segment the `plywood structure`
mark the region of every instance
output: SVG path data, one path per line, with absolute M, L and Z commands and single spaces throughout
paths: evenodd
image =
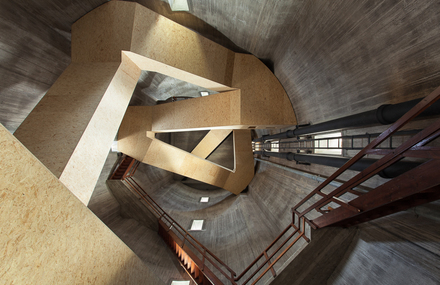
M 42 100 L 15 133 L 18 139 L 50 169 L 84 204 L 88 202 L 111 144 L 115 136 L 142 69 L 157 72 L 210 89 L 221 92 L 217 95 L 177 102 L 155 107 L 151 111 L 151 126 L 147 131 L 162 132 L 216 128 L 225 129 L 281 128 L 295 124 L 296 119 L 288 97 L 276 78 L 265 65 L 252 55 L 237 54 L 135 3 L 118 1 L 111 1 L 95 9 L 76 22 L 72 27 L 72 62 Z M 247 154 L 251 150 L 249 137 L 236 136 L 237 150 L 247 145 Z M 129 155 L 136 156 L 144 150 L 136 149 L 135 145 L 126 145 L 122 148 Z M 239 167 L 252 168 L 254 163 L 244 164 L 236 152 L 236 164 L 235 173 L 240 173 Z M 221 174 L 213 180 L 228 184 Z M 200 168 L 194 161 L 184 167 L 191 165 L 190 169 Z M 188 154 L 178 154 L 182 160 Z M 179 174 L 190 170 L 180 169 Z M 132 141 L 125 137 L 125 142 Z
M 0 234 L 0 248 L 2 248 L 2 257 L 0 263 L 0 283 L 7 284 L 163 284 L 127 246 L 71 193 L 49 170 L 0 124 L 0 169 L 2 173 L 0 177 L 0 223 L 2 227 Z
M 231 130 L 225 129 L 222 129 L 218 130 L 211 130 L 199 143 L 192 151 L 191 154 L 195 155 L 202 158 L 206 158 L 228 137 L 231 132 Z
M 207 160 L 200 156 L 185 151 L 154 138 L 154 132 L 151 132 L 151 116 L 152 110 L 157 106 L 142 107 L 129 107 L 122 122 L 118 136 L 118 150 L 129 155 L 142 162 L 219 187 L 223 188 L 235 194 L 239 194 L 249 184 L 253 177 L 253 154 L 251 144 L 251 136 L 249 130 L 233 130 L 234 142 L 234 169 L 230 170 Z M 217 139 L 210 142 L 202 140 L 199 144 L 205 152 L 208 148 L 212 150 L 224 140 Z M 222 131 L 224 137 L 224 133 L 230 134 L 231 130 L 215 130 Z

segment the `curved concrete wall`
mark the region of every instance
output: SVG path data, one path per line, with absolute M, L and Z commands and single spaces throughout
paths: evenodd
M 246 0 L 237 2 L 206 0 L 192 0 L 191 13 L 217 28 L 237 45 L 250 51 L 258 57 L 269 59 L 274 63 L 275 74 L 279 79 L 294 105 L 296 114 L 300 123 L 323 121 L 372 109 L 384 103 L 395 103 L 424 96 L 440 84 L 438 44 L 438 29 L 439 15 L 436 1 L 327 1 L 256 1 Z M 1 38 L 2 47 L 0 73 L 4 79 L 1 84 L 1 121 L 12 133 L 29 113 L 45 92 L 69 63 L 69 36 L 71 24 L 87 12 L 106 1 L 97 0 L 85 2 L 75 1 L 45 0 L 32 2 L 14 1 L 3 1 L 0 8 Z M 269 175 L 266 170 L 260 169 L 248 195 L 259 205 L 266 205 L 265 191 L 281 191 L 290 201 L 294 201 L 293 194 L 289 194 L 292 188 L 308 188 L 313 182 L 292 178 L 290 183 L 280 183 L 272 177 L 283 177 L 287 174 L 275 170 Z M 195 24 L 191 27 L 202 34 L 207 31 L 206 27 L 187 20 L 183 13 L 172 13 L 168 10 L 166 15 L 183 24 Z M 289 220 L 284 211 L 278 210 L 280 197 L 269 201 L 265 211 L 273 205 L 277 211 L 269 214 L 275 217 L 281 214 L 284 220 Z M 435 229 L 429 227 L 422 237 L 429 243 L 435 246 Z M 393 249 L 396 254 L 408 252 L 407 240 L 395 243 Z M 153 8 L 165 5 L 160 1 L 138 0 Z M 390 276 L 399 277 L 400 268 L 389 268 Z M 418 268 L 429 271 L 433 268 L 419 261 Z M 369 267 L 365 266 L 358 274 L 367 277 Z M 422 259 L 426 253 L 421 250 L 416 252 Z M 330 173 L 321 168 L 314 173 Z M 417 224 L 417 220 L 408 220 L 409 225 Z M 433 224 L 438 227 L 438 221 Z

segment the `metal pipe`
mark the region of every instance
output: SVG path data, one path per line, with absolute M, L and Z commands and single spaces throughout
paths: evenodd
M 322 165 L 335 167 L 339 168 L 343 166 L 350 158 L 330 156 L 320 155 L 301 154 L 289 152 L 278 152 L 258 151 L 253 154 L 260 154 L 260 155 L 277 157 L 289 160 L 289 161 L 304 162 Z M 383 178 L 393 178 L 398 176 L 403 173 L 420 165 L 420 163 L 408 161 L 400 161 L 395 163 L 387 168 L 378 173 Z M 365 158 L 360 160 L 354 164 L 349 168 L 350 170 L 361 171 L 365 169 L 377 161 L 376 159 Z
M 254 140 L 254 142 L 263 142 L 270 139 L 275 139 L 292 138 L 297 136 L 322 132 L 327 131 L 347 128 L 360 127 L 372 125 L 386 125 L 391 124 L 398 120 L 402 116 L 423 99 L 423 98 L 413 100 L 396 104 L 390 104 L 382 105 L 375 110 L 373 110 L 345 117 L 309 126 L 301 127 L 281 133 L 273 135 L 265 135 Z M 416 118 L 438 115 L 440 114 L 440 100 L 438 100 Z

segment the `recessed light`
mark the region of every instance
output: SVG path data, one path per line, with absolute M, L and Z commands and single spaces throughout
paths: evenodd
M 211 94 L 207 91 L 201 91 L 199 92 L 201 96 L 207 96 Z
M 201 203 L 205 203 L 209 202 L 209 197 L 201 197 L 200 201 Z

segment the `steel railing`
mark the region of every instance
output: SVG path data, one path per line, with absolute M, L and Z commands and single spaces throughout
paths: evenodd
M 233 285 L 240 284 L 255 284 L 258 282 L 270 271 L 275 278 L 276 274 L 274 266 L 296 243 L 301 239 L 310 242 L 310 240 L 306 235 L 305 218 L 298 219 L 298 225 L 295 225 L 295 219 L 293 216 L 293 222 L 287 226 L 285 230 L 238 276 L 232 269 L 194 237 L 167 213 L 163 209 L 136 181 L 133 176 L 139 166 L 140 162 L 133 160 L 129 167 L 125 172 L 122 179 L 139 196 L 146 206 L 152 210 L 156 217 L 167 225 L 169 231 L 173 231 L 182 238 L 182 247 L 187 241 L 202 257 L 199 264 L 194 261 L 200 269 L 204 272 L 205 266 L 212 266 Z M 257 267 L 257 263 L 262 260 L 261 264 Z M 274 247 L 279 243 L 279 247 Z M 275 259 L 272 263 L 271 259 Z M 261 271 L 260 275 L 256 275 Z
M 440 120 L 438 120 L 403 143 L 395 149 L 381 149 L 377 147 L 440 98 L 440 86 L 420 102 L 358 153 L 297 204 L 292 210 L 298 217 L 303 217 L 315 210 L 322 216 L 308 219 L 311 225 L 316 228 L 337 224 L 341 225 L 340 221 L 351 219 L 351 221 L 362 212 L 380 214 L 375 208 L 380 208 L 383 214 L 387 204 L 398 201 L 391 195 L 402 196 L 397 192 L 399 187 L 405 188 L 417 178 L 430 173 L 428 179 L 436 180 L 438 176 L 434 167 L 438 162 L 433 161 L 440 158 L 440 147 L 425 146 L 440 135 Z M 366 194 L 352 190 L 376 174 L 405 157 L 425 158 L 429 161 L 416 168 L 407 172 L 387 183 L 374 189 Z M 351 166 L 368 154 L 383 155 L 382 158 L 328 194 L 323 193 L 322 190 Z M 339 198 L 348 192 L 360 197 L 351 201 L 345 201 Z M 381 201 L 374 201 L 375 197 L 370 193 L 378 193 L 377 197 L 383 195 L 385 191 L 389 191 L 388 197 L 383 197 Z M 435 181 L 419 191 L 424 191 L 437 185 Z M 309 199 L 316 195 L 321 196 L 315 203 Z M 337 211 L 328 205 L 332 202 L 338 205 Z M 407 195 L 399 198 L 417 194 L 417 192 L 407 191 Z M 370 200 L 362 200 L 362 196 Z M 363 214 L 363 218 L 367 218 L 367 214 Z M 302 207 L 307 209 L 298 210 Z

